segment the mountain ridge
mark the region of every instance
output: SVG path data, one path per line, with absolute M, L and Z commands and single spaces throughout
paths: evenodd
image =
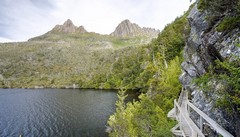
M 72 21 L 69 19 L 61 25 L 56 25 L 53 29 L 42 35 L 30 39 L 26 42 L 6 43 L 0 43 L 0 51 L 4 51 L 0 55 L 0 87 L 13 88 L 11 87 L 26 88 L 44 87 L 61 88 L 71 87 L 71 85 L 76 84 L 76 87 L 89 88 L 116 88 L 117 86 L 109 83 L 103 79 L 98 79 L 103 82 L 94 82 L 97 77 L 100 76 L 104 78 L 106 74 L 113 75 L 111 67 L 116 67 L 122 62 L 119 58 L 123 56 L 129 57 L 134 55 L 134 59 L 141 53 L 136 51 L 147 45 L 152 40 L 151 36 L 147 37 L 143 37 L 143 35 L 133 35 L 137 37 L 129 37 L 123 38 L 116 36 L 97 34 L 99 33 L 89 32 L 84 29 L 81 32 L 79 28 L 85 28 L 82 26 L 78 27 L 74 25 Z M 139 27 L 137 24 L 129 23 L 125 28 L 133 25 L 138 30 L 142 31 L 142 29 L 149 30 Z M 126 30 L 131 32 L 132 28 Z M 135 60 L 131 64 L 135 64 Z
M 160 32 L 159 30 L 153 28 L 145 27 L 141 27 L 137 24 L 135 23 L 131 23 L 127 18 L 120 23 L 119 24 L 112 33 L 111 33 L 106 36 L 109 36 L 117 38 L 130 38 L 145 37 L 145 39 L 149 39 L 146 41 L 149 42 L 152 38 L 156 38 Z M 85 34 L 95 34 L 104 35 L 94 32 L 88 32 L 82 25 L 78 27 L 74 25 L 72 21 L 69 19 L 68 19 L 61 25 L 57 25 L 52 29 L 46 33 L 42 35 L 35 37 L 29 39 L 28 41 L 39 40 L 46 40 L 46 38 L 48 38 L 52 36 L 52 34 L 69 34 L 80 35 L 78 36 Z
M 112 36 L 121 37 L 130 37 L 143 36 L 152 37 L 156 37 L 160 31 L 153 28 L 145 27 L 141 28 L 138 24 L 134 23 L 131 23 L 130 20 L 126 19 L 122 21 L 110 35 Z
M 78 26 L 80 27 L 75 26 L 71 20 L 69 19 L 66 21 L 65 21 L 63 25 L 57 25 L 50 31 L 49 32 L 49 33 L 54 32 L 70 33 L 87 33 L 87 32 L 84 27 L 85 26 Z

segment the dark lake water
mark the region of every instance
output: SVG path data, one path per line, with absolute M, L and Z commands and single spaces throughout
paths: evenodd
M 63 89 L 0 89 L 0 137 L 18 137 L 22 134 L 22 137 L 88 137 L 104 137 L 109 136 L 105 132 L 105 126 L 110 115 L 115 112 L 115 103 L 117 99 L 117 92 L 109 90 L 85 90 Z M 132 98 L 137 98 L 137 95 L 133 92 L 129 93 L 128 101 L 134 99 Z

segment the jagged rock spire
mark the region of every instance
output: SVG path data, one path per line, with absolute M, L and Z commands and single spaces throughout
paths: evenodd
M 148 28 L 144 27 L 142 28 L 138 25 L 136 23 L 132 23 L 127 19 L 125 20 L 124 20 L 116 27 L 115 31 L 110 34 L 111 36 L 122 37 L 132 37 L 139 36 L 156 37 L 158 35 L 159 31 L 160 30 L 151 29 L 153 28 Z
M 57 25 L 49 32 L 56 32 L 71 33 L 85 33 L 87 32 L 83 26 L 78 27 L 74 25 L 72 21 L 69 19 L 66 21 L 65 21 L 63 25 Z

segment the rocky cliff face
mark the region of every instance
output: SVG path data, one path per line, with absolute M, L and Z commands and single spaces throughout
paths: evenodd
M 110 34 L 111 36 L 122 37 L 129 37 L 144 36 L 154 38 L 158 36 L 158 33 L 161 31 L 152 28 L 148 28 L 144 27 L 142 28 L 138 25 L 134 23 L 131 23 L 128 19 L 123 21 L 116 27 L 116 28 L 114 32 Z
M 235 45 L 240 42 L 240 29 L 236 28 L 230 31 L 226 32 L 220 32 L 216 31 L 216 27 L 220 23 L 221 19 L 217 20 L 214 24 L 210 24 L 207 20 L 207 11 L 199 11 L 196 3 L 188 17 L 189 22 L 191 29 L 190 36 L 186 42 L 186 46 L 184 50 L 184 61 L 182 64 L 182 75 L 180 76 L 180 80 L 184 88 L 188 90 L 191 97 L 192 103 L 204 112 L 227 130 L 231 132 L 234 136 L 240 136 L 240 123 L 239 116 L 230 115 L 223 110 L 216 107 L 216 102 L 220 97 L 217 92 L 219 85 L 213 82 L 215 89 L 209 92 L 204 91 L 199 88 L 193 83 L 193 79 L 199 77 L 207 72 L 209 68 L 209 66 L 213 64 L 214 60 L 219 60 L 221 61 L 226 59 L 233 60 L 236 56 L 240 59 L 240 48 Z M 191 116 L 195 118 L 196 122 L 200 119 L 193 113 Z M 199 1 L 195 2 L 198 3 Z
M 85 33 L 87 32 L 83 26 L 78 27 L 74 25 L 70 19 L 69 19 L 62 25 L 57 25 L 49 32 L 53 32 L 68 33 Z

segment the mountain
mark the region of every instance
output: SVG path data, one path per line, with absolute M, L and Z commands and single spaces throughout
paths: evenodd
M 38 87 L 61 88 L 73 87 L 86 88 L 97 88 L 110 89 L 119 88 L 138 89 L 147 93 L 140 96 L 140 100 L 127 105 L 117 101 L 118 110 L 108 123 L 113 124 L 111 134 L 116 137 L 118 131 L 122 132 L 119 136 L 123 135 L 128 136 L 172 136 L 170 129 L 175 123 L 166 118 L 166 114 L 173 106 L 173 100 L 178 98 L 179 93 L 182 88 L 188 91 L 189 98 L 194 105 L 235 136 L 240 137 L 240 106 L 239 79 L 240 75 L 239 68 L 240 49 L 239 38 L 240 34 L 239 25 L 239 4 L 232 0 L 229 2 L 214 0 L 210 1 L 198 0 L 191 8 L 191 11 L 186 13 L 181 17 L 166 26 L 157 39 L 152 40 L 152 43 L 144 45 L 149 39 L 152 29 L 142 28 L 128 20 L 126 20 L 119 24 L 114 32 L 109 35 L 103 35 L 88 32 L 80 33 L 70 20 L 41 36 L 32 39 L 27 42 L 11 43 L 0 43 L 0 88 L 31 88 Z M 203 129 L 207 136 L 220 136 L 203 120 Z M 200 117 L 191 109 L 189 115 L 195 123 L 199 123 Z M 119 96 L 120 101 L 124 101 L 124 97 Z
M 96 39 L 100 38 L 107 39 L 107 41 L 111 41 L 116 44 L 125 45 L 134 45 L 145 44 L 149 43 L 152 39 L 157 37 L 160 31 L 152 28 L 143 27 L 143 28 L 139 27 L 139 25 L 132 23 L 128 20 L 125 20 L 120 23 L 116 28 L 114 32 L 113 32 L 109 35 L 103 35 L 93 32 L 87 32 L 83 26 L 76 27 L 70 19 L 66 20 L 63 25 L 56 25 L 53 29 L 42 35 L 29 39 L 29 41 L 41 41 L 45 40 L 50 41 L 54 41 L 65 40 L 70 37 L 73 38 L 78 38 L 83 39 L 84 42 L 87 39 Z
M 152 28 L 143 27 L 142 29 L 139 25 L 135 24 L 137 23 L 132 23 L 127 19 L 123 21 L 116 27 L 115 31 L 110 34 L 111 36 L 120 37 L 133 37 L 142 36 L 154 38 L 155 36 L 155 39 L 160 31 Z
M 30 39 L 26 42 L 6 43 L 0 43 L 0 51 L 2 51 L 0 55 L 0 87 L 19 87 L 27 88 L 42 87 L 63 88 L 76 84 L 76 87 L 87 88 L 117 88 L 115 81 L 116 77 L 111 76 L 120 73 L 118 77 L 126 80 L 131 71 L 130 69 L 125 73 L 125 71 L 116 69 L 120 65 L 129 67 L 129 64 L 135 64 L 138 71 L 141 71 L 139 61 L 144 58 L 138 55 L 142 53 L 141 48 L 144 44 L 148 44 L 151 40 L 151 33 L 145 33 L 149 29 L 137 27 L 139 26 L 134 23 L 135 29 L 142 33 L 144 32 L 148 37 L 137 35 L 136 31 L 131 32 L 132 36 L 127 38 L 121 39 L 123 38 L 117 36 L 103 35 L 96 33 L 86 31 L 83 26 L 78 27 L 74 25 L 72 21 L 69 19 L 61 25 L 56 25 L 53 29 L 42 35 Z M 126 27 L 121 31 L 125 32 L 129 31 Z M 106 82 L 106 75 L 108 80 Z
M 56 25 L 49 33 L 53 32 L 64 33 L 85 33 L 87 32 L 83 26 L 78 26 L 80 27 L 75 26 L 71 20 L 69 19 L 66 21 L 65 21 L 63 25 Z
M 41 41 L 45 40 L 50 41 L 57 41 L 66 39 L 66 38 L 74 35 L 76 37 L 80 37 L 84 35 L 90 33 L 85 30 L 84 26 L 78 26 L 80 27 L 75 26 L 71 20 L 69 19 L 65 21 L 63 25 L 56 25 L 53 29 L 42 35 L 35 37 L 29 39 L 28 41 Z

